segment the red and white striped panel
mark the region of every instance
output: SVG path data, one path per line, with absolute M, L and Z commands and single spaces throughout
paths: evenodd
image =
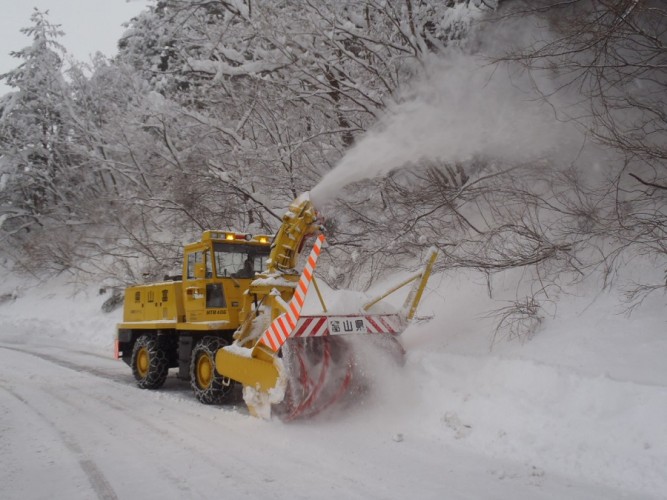
M 294 337 L 307 337 L 333 335 L 339 335 L 359 333 L 368 333 L 372 334 L 381 333 L 396 335 L 401 334 L 405 328 L 404 322 L 400 316 L 396 314 L 389 315 L 325 316 L 303 316 L 299 318 L 297 325 L 291 336 Z
M 297 325 L 309 286 L 312 280 L 317 260 L 321 252 L 321 248 L 325 240 L 324 235 L 319 235 L 308 258 L 305 266 L 292 298 L 287 305 L 287 311 L 276 318 L 262 335 L 259 341 L 269 347 L 274 351 L 277 351 L 287 339 Z
M 370 315 L 364 317 L 368 325 L 369 333 L 389 333 L 395 335 L 402 333 L 405 328 L 405 324 L 401 316 L 394 314 L 392 315 Z
M 329 335 L 327 316 L 319 316 L 315 317 L 309 316 L 304 316 L 299 319 L 297 326 L 292 335 L 294 337 L 305 337 Z

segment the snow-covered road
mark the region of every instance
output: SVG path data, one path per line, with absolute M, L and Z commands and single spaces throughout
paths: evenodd
M 137 389 L 127 366 L 114 360 L 54 343 L 19 343 L 0 341 L 0 481 L 4 499 L 99 499 L 276 498 L 360 498 L 537 499 L 646 498 L 556 475 L 528 463 L 507 459 L 493 459 L 451 444 L 414 425 L 420 418 L 407 411 L 392 415 L 383 414 L 382 405 L 361 403 L 357 410 L 314 422 L 285 424 L 275 421 L 266 422 L 248 416 L 243 407 L 205 407 L 194 400 L 187 385 L 171 375 L 162 391 L 153 392 Z

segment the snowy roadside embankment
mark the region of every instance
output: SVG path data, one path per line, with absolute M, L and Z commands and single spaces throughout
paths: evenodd
M 533 361 L 417 352 L 411 356 L 410 363 L 415 378 L 419 380 L 419 402 L 414 408 L 423 418 L 420 425 L 429 429 L 434 438 L 459 441 L 461 447 L 472 448 L 491 457 L 513 457 L 534 467 L 537 475 L 546 470 L 573 477 L 582 476 L 594 482 L 659 495 L 667 486 L 665 475 L 666 468 L 667 430 L 664 419 L 667 402 L 667 389 L 663 387 L 616 381 L 606 376 L 591 377 L 574 371 Z
M 19 343 L 30 343 L 36 340 L 42 343 L 76 345 L 90 349 L 99 354 L 112 355 L 115 336 L 114 325 L 122 319 L 122 308 L 107 314 L 101 311 L 102 304 L 110 297 L 110 289 L 100 294 L 100 287 L 92 286 L 83 287 L 70 284 L 63 278 L 40 284 L 10 276 L 1 285 L 0 296 L 5 296 L 5 301 L 0 304 L 0 322 L 3 326 L 1 340 Z
M 409 353 L 408 364 L 410 375 L 419 389 L 415 414 L 421 415 L 421 426 L 429 429 L 435 438 L 455 440 L 457 446 L 475 449 L 490 456 L 513 457 L 536 468 L 536 475 L 548 470 L 574 477 L 579 475 L 595 482 L 661 497 L 667 489 L 667 323 L 662 296 L 651 297 L 632 317 L 621 314 L 622 308 L 617 298 L 606 294 L 561 297 L 556 318 L 547 318 L 530 342 L 498 342 L 490 349 L 490 319 L 479 315 L 486 301 L 480 286 L 470 281 L 455 280 L 442 308 L 430 303 L 436 313 L 431 323 L 406 331 L 404 342 Z
M 408 354 L 404 368 L 398 368 L 370 351 L 359 354 L 375 390 L 355 407 L 321 419 L 317 432 L 329 427 L 334 435 L 341 425 L 352 435 L 365 436 L 370 432 L 392 436 L 396 442 L 431 443 L 428 453 L 474 453 L 499 462 L 499 468 L 487 471 L 496 480 L 517 480 L 516 468 L 501 465 L 509 463 L 519 464 L 526 481 L 539 485 L 552 475 L 570 477 L 574 483 L 586 482 L 617 491 L 619 498 L 660 498 L 667 489 L 667 346 L 665 315 L 660 296 L 648 301 L 632 318 L 617 314 L 619 303 L 609 296 L 563 297 L 556 317 L 547 319 L 528 343 L 499 341 L 490 349 L 492 319 L 483 315 L 490 305 L 483 284 L 470 279 L 435 276 L 420 311 L 431 320 L 410 326 L 402 338 Z M 120 318 L 120 310 L 105 315 L 99 308 L 108 297 L 91 288 L 76 293 L 61 281 L 24 289 L 7 279 L 1 293 L 16 291 L 17 298 L 0 304 L 0 343 L 66 347 L 112 357 L 115 324 Z M 443 458 L 433 455 L 434 463 Z

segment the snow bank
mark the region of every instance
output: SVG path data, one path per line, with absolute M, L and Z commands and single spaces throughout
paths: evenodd
M 70 283 L 66 277 L 55 278 L 45 283 L 22 279 L 10 275 L 0 286 L 0 295 L 13 295 L 16 299 L 9 299 L 0 305 L 0 325 L 2 325 L 0 341 L 8 341 L 18 343 L 44 343 L 77 345 L 97 353 L 111 356 L 114 350 L 115 326 L 122 318 L 122 307 L 108 314 L 101 311 L 102 304 L 112 295 L 110 289 L 92 285 L 78 285 Z
M 453 440 L 459 446 L 497 457 L 512 457 L 543 470 L 557 471 L 566 476 L 582 476 L 599 483 L 660 496 L 667 490 L 667 365 L 667 318 L 664 307 L 664 297 L 655 296 L 631 317 L 622 314 L 622 305 L 613 294 L 594 294 L 591 289 L 560 298 L 557 317 L 548 318 L 532 339 L 524 343 L 502 341 L 491 346 L 491 319 L 479 314 L 489 302 L 484 296 L 481 277 L 477 280 L 471 274 L 467 279 L 454 279 L 429 297 L 424 307 L 433 311 L 434 319 L 427 324 L 413 327 L 404 334 L 404 341 L 408 354 L 406 368 L 418 393 L 414 398 L 415 430 L 427 433 L 434 439 Z

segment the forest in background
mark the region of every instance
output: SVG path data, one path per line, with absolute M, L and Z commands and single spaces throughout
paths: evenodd
M 355 181 L 332 189 L 322 207 L 329 245 L 325 277 L 331 286 L 365 286 L 388 270 L 413 266 L 430 245 L 442 250 L 438 269 L 474 268 L 487 274 L 490 295 L 495 273 L 517 271 L 517 296 L 499 311 L 499 324 L 510 337 L 534 329 L 560 290 L 595 273 L 602 277 L 601 287 L 613 285 L 616 275 L 640 257 L 655 267 L 654 279 L 625 285 L 629 309 L 651 293 L 667 290 L 667 8 L 660 0 L 361 0 L 159 0 L 129 22 L 113 59 L 100 56 L 87 65 L 70 59 L 46 13 L 36 11 L 23 31 L 32 43 L 15 53 L 17 68 L 0 77 L 13 90 L 0 98 L 0 266 L 39 277 L 67 272 L 77 279 L 91 278 L 113 285 L 159 276 L 178 267 L 182 244 L 197 239 L 204 228 L 228 228 L 251 232 L 274 232 L 287 204 L 342 164 L 366 174 L 337 177 Z

